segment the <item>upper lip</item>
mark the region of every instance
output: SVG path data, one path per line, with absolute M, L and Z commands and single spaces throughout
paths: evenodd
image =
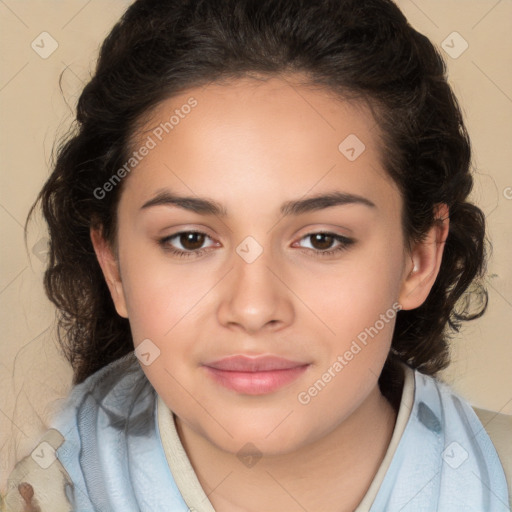
M 242 355 L 234 355 L 210 362 L 204 365 L 215 369 L 227 371 L 250 372 L 258 372 L 278 370 L 284 370 L 304 366 L 308 364 L 270 355 L 260 356 L 254 357 Z

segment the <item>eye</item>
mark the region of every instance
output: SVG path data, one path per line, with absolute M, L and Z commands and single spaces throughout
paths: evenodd
M 206 239 L 211 239 L 207 234 L 197 231 L 184 231 L 164 238 L 158 241 L 160 245 L 164 248 L 164 250 L 180 257 L 200 256 L 208 249 L 201 248 L 205 242 Z M 177 248 L 173 245 L 173 240 L 181 245 L 184 249 Z
M 312 251 L 321 257 L 330 256 L 345 250 L 350 246 L 354 244 L 355 240 L 344 236 L 326 232 L 319 232 L 315 233 L 311 233 L 304 236 L 301 240 L 311 239 L 312 243 L 312 248 L 307 250 L 308 252 Z M 335 242 L 339 243 L 331 249 L 332 245 Z
M 217 244 L 216 242 L 206 248 L 202 247 L 207 239 L 213 240 L 207 234 L 199 231 L 183 231 L 161 239 L 157 243 L 167 252 L 180 257 L 198 257 L 202 255 Z M 309 233 L 300 239 L 303 240 L 311 239 L 312 243 L 312 248 L 305 248 L 305 252 L 324 257 L 339 253 L 355 243 L 355 240 L 337 234 L 326 232 Z M 177 248 L 174 244 L 178 243 L 183 248 Z M 332 248 L 333 243 L 338 243 Z

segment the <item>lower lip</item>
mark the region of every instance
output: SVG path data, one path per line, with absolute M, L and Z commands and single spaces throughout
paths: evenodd
M 301 375 L 302 375 L 309 365 L 305 365 L 288 369 L 256 372 L 250 372 L 228 371 L 205 366 L 205 368 L 209 374 L 216 382 L 229 389 L 241 393 L 251 395 L 261 395 L 274 392 L 297 379 Z

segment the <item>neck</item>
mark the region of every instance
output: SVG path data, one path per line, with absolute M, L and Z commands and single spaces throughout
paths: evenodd
M 384 457 L 394 429 L 397 412 L 383 396 L 377 384 L 361 405 L 329 434 L 317 441 L 303 446 L 291 453 L 270 456 L 264 455 L 253 467 L 244 467 L 236 455 L 220 449 L 182 423 L 180 419 L 176 418 L 177 431 L 201 485 L 217 512 L 260 512 L 318 510 L 329 512 L 353 511 L 365 495 Z

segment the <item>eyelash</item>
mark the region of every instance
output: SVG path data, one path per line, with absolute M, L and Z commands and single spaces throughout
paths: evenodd
M 328 257 L 346 250 L 355 243 L 355 240 L 334 233 L 321 231 L 305 234 L 300 240 L 317 235 L 328 235 L 341 244 L 336 248 L 323 251 L 319 250 L 303 248 L 302 252 L 314 252 L 316 256 L 323 257 Z M 203 235 L 211 239 L 207 234 L 199 231 L 182 231 L 158 240 L 159 245 L 166 251 L 181 258 L 199 257 L 209 250 L 207 249 L 203 249 L 183 251 L 175 248 L 169 245 L 169 241 L 184 234 L 196 234 Z

